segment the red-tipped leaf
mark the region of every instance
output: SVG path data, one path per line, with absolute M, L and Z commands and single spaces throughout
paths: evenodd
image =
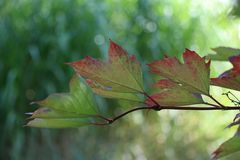
M 110 45 L 108 54 L 109 58 L 107 62 L 102 61 L 94 59 L 90 57 L 86 57 L 85 59 L 75 62 L 71 63 L 70 64 L 78 74 L 82 76 L 87 79 L 88 79 L 88 83 L 92 88 L 94 92 L 105 97 L 111 98 L 128 99 L 126 100 L 140 101 L 140 98 L 136 94 L 143 92 L 143 84 L 142 73 L 140 63 L 136 60 L 135 56 L 129 56 L 127 52 L 120 46 L 110 40 Z

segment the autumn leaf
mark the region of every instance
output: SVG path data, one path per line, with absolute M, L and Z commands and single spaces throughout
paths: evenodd
M 217 86 L 223 87 L 240 91 L 240 56 L 233 56 L 229 58 L 229 60 L 232 64 L 233 66 L 233 68 L 223 73 L 217 78 L 211 78 L 211 84 Z
M 200 95 L 198 94 L 194 94 L 190 92 L 183 87 L 183 86 L 176 83 L 170 80 L 164 79 L 159 81 L 153 86 L 160 89 L 160 92 L 157 93 L 150 96 L 157 101 L 160 105 L 165 106 L 179 106 L 186 105 L 203 103 L 203 101 Z M 148 98 L 146 102 L 149 106 L 153 106 L 155 104 L 149 99 Z
M 234 56 L 238 54 L 240 54 L 240 49 L 228 47 L 218 47 L 211 49 L 217 53 L 215 54 L 211 54 L 207 55 L 213 60 L 222 61 L 227 61 L 229 57 Z
M 182 63 L 176 58 L 165 57 L 164 59 L 160 60 L 154 62 L 149 64 L 152 73 L 153 72 L 166 79 L 158 81 L 158 83 L 154 86 L 162 90 L 158 93 L 156 93 L 150 96 L 161 105 L 176 105 L 174 106 L 186 105 L 202 103 L 203 101 L 200 94 L 209 95 L 209 79 L 210 70 L 209 66 L 211 61 L 205 62 L 205 58 L 202 58 L 193 51 L 187 50 L 183 53 L 184 63 Z M 149 99 L 146 101 L 148 105 L 153 105 Z
M 210 61 L 206 62 L 205 58 L 202 58 L 197 54 L 193 51 L 186 49 L 186 50 L 183 55 L 184 61 L 183 65 L 178 59 L 174 57 L 175 58 L 165 57 L 164 59 L 153 62 L 149 64 L 151 71 L 152 72 L 159 75 L 160 76 L 169 79 L 174 82 L 183 85 L 185 89 L 186 87 L 190 92 L 194 93 L 198 93 L 208 95 L 209 93 L 209 79 L 210 71 L 209 64 L 210 66 Z
M 70 81 L 70 93 L 63 93 L 53 94 L 49 96 L 45 99 L 41 101 L 33 102 L 41 106 L 39 109 L 32 113 L 30 119 L 33 119 L 27 123 L 27 126 L 36 127 L 54 128 L 77 127 L 85 125 L 88 125 L 93 122 L 98 118 L 98 110 L 94 101 L 93 96 L 88 88 L 80 79 L 76 74 Z
M 125 99 L 135 101 L 142 101 L 140 97 L 136 94 L 144 92 L 143 87 L 142 71 L 141 70 L 140 63 L 136 60 L 135 56 L 129 56 L 127 52 L 121 47 L 112 41 L 110 39 L 110 45 L 108 54 L 109 58 L 107 62 L 105 62 L 88 57 L 82 60 L 75 62 L 69 64 L 75 69 L 76 73 L 86 78 L 89 85 L 93 90 L 96 93 L 105 97 L 112 98 Z

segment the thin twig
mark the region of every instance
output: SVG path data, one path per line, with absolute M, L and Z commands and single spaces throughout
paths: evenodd
M 240 105 L 240 100 L 232 93 L 229 91 L 227 93 L 223 93 L 222 95 L 226 95 L 228 99 L 230 100 L 231 102 L 234 103 L 234 105 L 239 106 Z M 229 96 L 229 94 L 232 95 L 236 100 L 233 99 Z M 236 101 L 237 100 L 237 101 Z
M 223 105 L 211 95 L 206 95 L 219 105 L 219 107 L 224 108 L 226 107 Z
M 237 101 L 238 102 L 240 102 L 240 101 L 233 93 L 229 91 L 228 93 L 232 95 Z

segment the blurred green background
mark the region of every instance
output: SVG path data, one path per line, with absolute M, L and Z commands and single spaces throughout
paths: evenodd
M 75 61 L 88 55 L 97 58 L 106 58 L 109 38 L 121 45 L 132 54 L 136 54 L 139 60 L 143 63 L 144 77 L 147 87 L 154 81 L 149 77 L 148 69 L 144 64 L 156 59 L 160 59 L 165 54 L 180 57 L 185 48 L 196 50 L 200 55 L 205 55 L 211 52 L 210 48 L 221 46 L 240 47 L 240 22 L 237 18 L 239 11 L 238 6 L 230 0 L 214 0 L 210 1 L 192 0 L 154 0 L 150 1 L 142 0 L 126 0 L 122 1 L 114 0 L 59 0 L 55 1 L 25 0 L 0 0 L 0 7 L 0 149 L 0 159 L 49 160 L 61 159 L 80 160 L 91 159 L 104 160 L 108 159 L 125 160 L 136 159 L 140 160 L 179 159 L 183 160 L 192 159 L 198 160 L 209 159 L 211 152 L 222 142 L 230 137 L 235 129 L 224 130 L 225 126 L 229 123 L 236 112 L 182 112 L 172 111 L 150 112 L 136 112 L 118 121 L 111 126 L 101 127 L 87 127 L 76 129 L 40 129 L 23 127 L 27 117 L 24 113 L 33 111 L 38 107 L 29 105 L 31 101 L 43 99 L 48 95 L 55 92 L 68 92 L 68 81 L 75 72 L 63 62 Z M 123 104 L 115 101 L 100 99 L 101 108 L 114 110 Z M 217 62 L 212 74 L 215 75 L 230 66 L 226 64 L 219 66 Z M 220 95 L 222 90 L 218 88 L 212 88 L 213 95 Z M 228 101 L 219 97 L 223 101 Z

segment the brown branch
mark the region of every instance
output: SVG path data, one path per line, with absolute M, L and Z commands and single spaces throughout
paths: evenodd
M 199 111 L 214 110 L 219 110 L 223 111 L 228 110 L 240 110 L 240 107 L 231 106 L 227 106 L 223 108 L 209 107 L 183 107 L 173 106 L 171 107 L 161 107 L 161 109 L 177 110 L 192 110 Z
M 215 110 L 219 110 L 223 111 L 228 110 L 240 110 L 240 106 L 236 107 L 237 106 L 231 107 L 233 106 L 225 106 L 223 105 L 211 95 L 206 95 L 210 98 L 217 104 L 207 103 L 209 102 L 203 102 L 203 104 L 210 105 L 210 107 L 201 107 L 181 106 L 183 107 L 177 106 L 162 106 L 149 95 L 145 92 L 142 93 L 142 94 L 151 100 L 155 105 L 151 107 L 140 107 L 134 108 L 125 112 L 120 114 L 112 119 L 104 117 L 100 115 L 98 115 L 98 117 L 104 120 L 105 120 L 105 122 L 99 123 L 90 123 L 93 125 L 107 125 L 111 124 L 117 120 L 120 119 L 125 116 L 132 112 L 140 110 L 147 110 L 145 109 L 158 111 L 163 110 L 187 110 L 200 111 Z
M 171 106 L 161 106 L 160 110 L 159 107 L 160 106 L 153 106 L 151 107 L 140 107 L 132 109 L 117 116 L 111 119 L 109 118 L 105 118 L 106 122 L 100 123 L 92 123 L 92 125 L 107 125 L 111 124 L 117 120 L 120 119 L 126 115 L 132 112 L 139 110 L 144 110 L 149 109 L 157 111 L 164 110 L 188 110 L 199 111 L 216 110 L 222 111 L 231 110 L 240 110 L 240 107 L 234 107 L 230 106 L 222 108 L 210 107 L 187 107 Z

